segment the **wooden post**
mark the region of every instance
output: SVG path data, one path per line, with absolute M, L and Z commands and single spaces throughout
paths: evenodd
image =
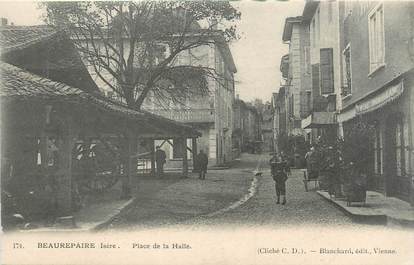
M 74 139 L 75 137 L 73 127 L 72 129 L 73 124 L 70 119 L 66 119 L 66 127 L 64 131 L 59 144 L 58 145 L 58 167 L 56 172 L 57 188 L 57 207 L 59 216 L 67 216 L 71 215 L 72 211 L 72 151 L 74 144 Z M 47 160 L 44 161 L 47 163 Z
M 47 127 L 50 123 L 50 117 L 51 107 L 52 106 L 48 105 L 44 107 L 44 109 L 42 123 L 40 135 L 40 149 L 41 165 L 42 174 L 46 174 L 47 172 L 47 140 L 48 138 L 46 133 L 46 129 Z
M 149 144 L 151 155 L 151 176 L 155 177 L 156 176 L 156 172 L 155 157 L 155 150 L 154 152 L 155 146 L 154 148 L 155 141 L 152 139 L 151 139 Z
M 188 176 L 188 167 L 187 150 L 187 140 L 184 136 L 183 138 L 181 138 L 183 149 L 182 147 L 183 163 L 183 169 L 182 167 L 183 178 L 187 178 Z
M 197 146 L 197 138 L 192 138 L 192 152 L 193 168 L 193 172 L 197 172 L 198 168 L 197 161 L 196 162 L 197 156 L 197 151 L 198 153 Z
M 122 192 L 121 199 L 126 199 L 131 198 L 131 187 L 133 184 L 133 177 L 136 175 L 137 171 L 137 161 L 136 157 L 133 157 L 136 155 L 137 147 L 137 140 L 136 136 L 133 135 L 133 133 L 128 133 L 127 138 L 127 147 L 125 151 L 127 152 L 126 176 L 123 177 L 122 186 Z

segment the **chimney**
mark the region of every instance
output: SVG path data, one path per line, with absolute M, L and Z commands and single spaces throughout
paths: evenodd
M 7 26 L 8 22 L 7 18 L 2 17 L 1 20 L 1 26 Z

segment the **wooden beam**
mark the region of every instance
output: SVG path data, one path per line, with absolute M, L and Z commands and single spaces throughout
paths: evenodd
M 124 199 L 130 198 L 131 196 L 132 191 L 131 186 L 133 182 L 133 178 L 136 174 L 137 164 L 137 158 L 133 156 L 137 153 L 137 148 L 138 144 L 136 136 L 129 130 L 128 132 L 127 130 L 127 146 L 125 151 L 127 152 L 127 174 L 122 179 L 122 193 L 121 198 Z
M 66 117 L 64 127 L 64 131 L 62 136 L 61 134 L 61 140 L 58 146 L 58 153 L 59 157 L 58 168 L 56 173 L 58 188 L 57 196 L 58 214 L 60 216 L 67 216 L 72 214 L 72 151 L 74 144 L 74 136 L 73 123 L 71 118 Z
M 192 138 L 192 151 L 193 149 L 192 153 L 193 167 L 193 172 L 196 172 L 198 170 L 197 159 L 196 160 L 197 156 L 197 140 L 196 138 Z
M 188 167 L 187 150 L 187 143 L 186 138 L 181 138 L 182 143 L 183 147 L 182 149 L 183 151 L 183 170 L 182 168 L 183 177 L 186 178 L 188 177 Z
M 164 144 L 165 142 L 166 144 L 167 140 L 165 140 L 158 146 L 162 147 Z
M 155 142 L 154 140 L 150 140 L 151 156 L 151 176 L 155 177 L 156 176 L 156 172 L 155 157 L 155 153 L 154 148 Z M 164 140 L 163 144 L 165 142 Z

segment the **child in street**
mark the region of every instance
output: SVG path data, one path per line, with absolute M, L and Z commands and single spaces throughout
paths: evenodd
M 283 161 L 281 157 L 277 157 L 275 154 L 270 161 L 271 167 L 271 173 L 272 177 L 275 182 L 275 187 L 277 199 L 277 204 L 281 203 L 280 202 L 280 197 L 282 197 L 282 205 L 286 205 L 286 181 L 288 178 L 288 174 L 290 171 L 287 161 Z

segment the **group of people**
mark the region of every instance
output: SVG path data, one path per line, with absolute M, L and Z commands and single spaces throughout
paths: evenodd
M 326 188 L 331 196 L 333 195 L 337 196 L 340 195 L 340 168 L 342 160 L 343 160 L 341 154 L 331 145 L 327 145 L 321 149 L 315 150 L 315 147 L 311 147 L 309 151 L 305 155 L 307 171 L 309 179 L 314 179 L 319 178 L 322 174 L 324 177 L 324 179 L 320 179 L 320 184 L 324 185 L 324 182 L 326 182 L 326 187 L 320 187 L 322 188 Z
M 199 179 L 204 180 L 206 176 L 208 163 L 208 158 L 207 154 L 205 154 L 203 150 L 200 150 L 200 151 L 195 158 L 193 165 L 198 172 L 199 174 Z M 163 177 L 164 171 L 164 165 L 166 162 L 166 154 L 164 150 L 162 150 L 160 146 L 156 147 L 155 155 L 156 169 L 156 173 L 159 178 Z

